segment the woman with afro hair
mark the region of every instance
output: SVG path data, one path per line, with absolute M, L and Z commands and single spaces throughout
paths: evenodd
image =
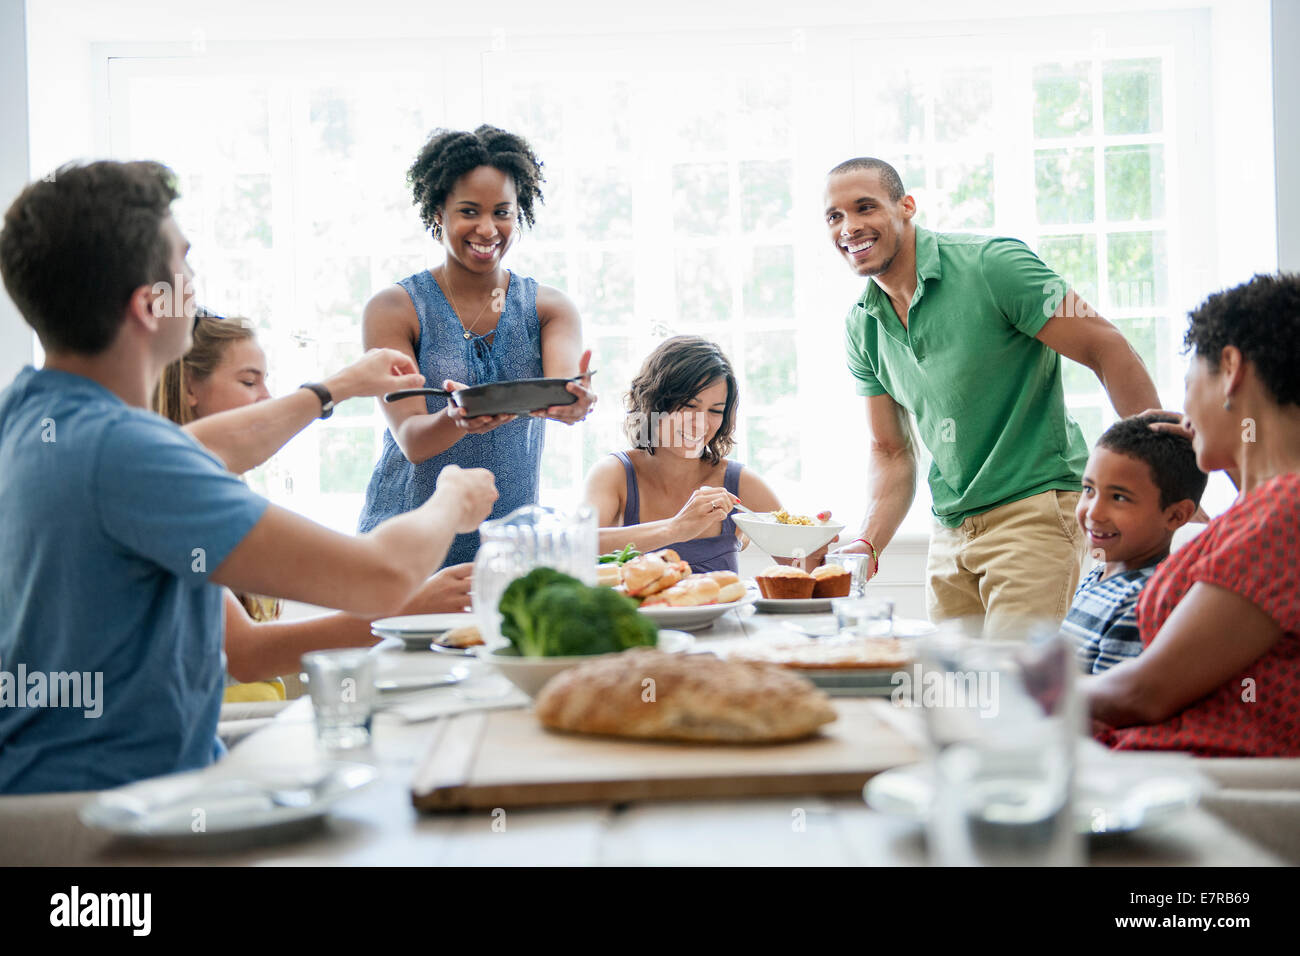
M 1151 425 L 1160 430 L 1177 430 L 1191 438 L 1200 470 L 1229 472 L 1240 493 L 1232 506 L 1157 567 L 1136 604 L 1142 654 L 1083 682 L 1097 738 L 1116 749 L 1182 750 L 1201 756 L 1300 757 L 1300 546 L 1300 331 L 1300 275 L 1263 275 L 1211 297 L 1191 314 L 1184 344 L 1192 349 L 1182 424 Z
M 411 355 L 429 382 L 449 390 L 496 381 L 586 374 L 591 354 L 582 350 L 580 319 L 575 306 L 562 292 L 506 270 L 503 260 L 526 226 L 533 226 L 536 206 L 541 202 L 542 165 L 527 142 L 519 136 L 485 124 L 472 132 L 435 129 L 407 175 L 423 222 L 444 248 L 445 261 L 380 291 L 365 305 L 362 334 L 366 348 L 392 348 Z M 442 397 L 415 397 L 382 406 L 388 423 L 381 456 L 369 482 L 358 531 L 366 532 L 390 516 L 413 509 L 431 496 L 441 469 L 449 464 L 490 469 L 501 494 L 491 514 L 494 519 L 537 500 L 545 418 L 572 424 L 584 419 L 596 400 L 588 378 L 568 384 L 576 403 L 539 410 L 528 416 L 505 415 L 470 418 Z M 457 535 L 446 559 L 447 565 L 475 560 L 478 534 Z

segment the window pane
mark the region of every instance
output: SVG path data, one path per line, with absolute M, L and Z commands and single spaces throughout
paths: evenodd
M 274 273 L 268 256 L 237 257 L 194 260 L 199 303 L 225 316 L 247 318 L 257 329 L 270 329 L 272 317 L 272 298 L 274 291 Z
M 569 257 L 561 250 L 546 250 L 533 243 L 523 243 L 518 251 L 511 254 L 515 257 L 510 269 L 517 274 L 531 276 L 541 283 L 555 288 L 570 295 L 574 294 L 574 287 L 569 278 Z
M 1067 396 L 1080 395 L 1092 395 L 1098 392 L 1099 386 L 1099 381 L 1095 373 L 1087 367 L 1066 358 L 1061 358 L 1063 390 Z
M 741 397 L 743 407 L 748 411 L 775 403 L 783 398 L 795 396 L 798 388 L 797 349 L 793 344 L 795 337 L 793 331 L 758 333 L 744 336 L 745 389 Z
M 1104 430 L 1104 420 L 1102 407 L 1094 405 L 1068 408 L 1069 413 L 1081 427 L 1085 441 L 1089 448 L 1093 447 Z
M 622 325 L 631 321 L 634 308 L 634 259 L 632 253 L 620 253 L 591 251 L 574 256 L 578 264 L 579 292 L 583 319 L 596 323 Z M 538 280 L 551 285 L 543 274 Z
M 370 428 L 348 427 L 322 429 L 320 436 L 320 489 L 323 494 L 338 493 L 360 493 L 364 491 L 377 457 L 377 449 L 374 430 Z
M 370 293 L 369 262 L 365 258 L 351 257 L 347 258 L 326 258 L 319 261 L 313 270 L 315 298 L 315 327 L 308 327 L 305 331 L 309 337 L 342 339 L 353 338 L 360 341 L 361 314 Z
M 746 268 L 744 295 L 744 308 L 747 316 L 758 317 L 784 317 L 793 315 L 794 275 L 793 250 L 791 246 L 754 247 L 751 259 Z
M 1115 221 L 1161 219 L 1165 213 L 1165 190 L 1163 145 L 1136 145 L 1130 146 L 1108 147 L 1105 151 L 1106 205 L 1108 219 Z
M 1091 235 L 1044 236 L 1039 240 L 1037 251 L 1045 263 L 1060 275 L 1075 292 L 1091 304 L 1096 301 L 1097 273 L 1096 239 Z
M 974 137 L 985 137 L 991 134 L 993 94 L 991 71 L 985 68 L 945 71 L 940 82 L 939 94 L 935 102 L 935 137 L 937 141 L 950 143 Z
M 308 153 L 319 161 L 345 161 L 351 159 L 354 142 L 354 134 L 351 123 L 353 107 L 344 91 L 332 88 L 323 88 L 312 91 L 309 103 L 309 138 Z
M 562 141 L 564 92 L 556 81 L 520 77 L 516 75 L 511 77 L 511 84 L 506 129 L 526 131 L 526 139 L 543 161 L 559 152 Z M 549 166 L 546 171 L 549 179 Z
M 412 256 L 400 255 L 379 258 L 375 264 L 375 288 L 378 289 L 425 270 L 427 267 L 423 256 Z
M 1167 259 L 1165 234 L 1161 232 L 1139 232 L 1135 233 L 1111 233 L 1108 237 L 1109 294 L 1112 303 L 1121 308 L 1139 308 L 1165 304 L 1167 294 Z
M 544 202 L 540 207 L 534 206 L 535 223 L 528 232 L 528 238 L 536 242 L 561 242 L 565 239 L 568 225 L 573 218 L 575 205 L 571 199 L 566 175 L 549 164 L 543 170 L 545 181 L 541 186 Z M 542 155 L 543 162 L 547 162 L 546 157 Z
M 581 430 L 574 428 L 569 428 L 559 423 L 547 422 L 544 453 L 541 459 L 540 487 L 542 494 L 551 490 L 569 492 L 573 487 L 575 481 L 579 481 L 583 476 L 574 474 L 574 467 L 581 453 Z M 564 508 L 570 507 L 577 502 L 575 500 L 545 502 Z
M 622 429 L 623 417 L 590 419 L 573 430 L 580 431 L 582 438 L 582 472 L 584 477 L 599 459 L 609 455 L 614 451 L 629 448 L 629 443 Z M 543 455 L 544 462 L 549 451 Z
M 871 133 L 871 140 L 885 144 L 921 143 L 925 137 L 923 80 L 904 67 L 873 90 L 871 95 L 861 100 L 866 103 L 867 117 L 866 127 Z
M 792 207 L 791 182 L 791 169 L 788 161 L 763 162 L 740 162 L 739 169 L 739 179 L 741 192 L 741 217 L 742 227 L 746 232 L 761 231 L 787 225 L 790 219 Z
M 697 236 L 720 235 L 727 230 L 729 215 L 729 192 L 727 166 L 721 163 L 708 164 L 680 164 L 673 167 L 673 182 L 674 225 L 676 234 Z
M 1092 148 L 1036 150 L 1035 161 L 1037 219 L 1043 224 L 1083 223 L 1092 222 L 1094 218 L 1094 177 L 1093 152 Z
M 216 206 L 214 220 L 214 238 L 219 247 L 228 252 L 248 247 L 269 249 L 272 241 L 271 224 L 271 181 L 269 175 L 238 175 L 217 185 Z
M 748 445 L 747 464 L 769 483 L 785 481 L 796 482 L 800 480 L 802 471 L 799 444 L 800 425 L 792 418 L 765 415 L 749 417 L 747 431 Z
M 791 100 L 791 76 L 787 73 L 764 72 L 741 78 L 738 98 L 735 129 L 737 147 L 741 149 L 769 150 L 787 148 L 792 139 Z
M 710 323 L 728 320 L 731 314 L 731 286 L 728 276 L 728 264 L 723 250 L 716 248 L 691 247 L 678 249 L 676 255 L 676 294 L 680 329 L 690 329 L 694 323 Z
M 1034 69 L 1034 131 L 1036 136 L 1042 138 L 1075 136 L 1089 133 L 1092 128 L 1092 98 L 1089 63 L 1044 64 Z
M 1103 65 L 1103 97 L 1104 127 L 1107 134 L 1135 134 L 1160 132 L 1162 128 L 1162 115 L 1161 60 L 1146 59 L 1111 61 Z
M 675 119 L 673 134 L 676 154 L 698 152 L 718 152 L 726 149 L 732 86 L 728 76 L 722 74 L 710 75 L 693 73 L 678 77 L 676 83 L 665 84 L 661 89 L 664 107 Z
M 1133 348 L 1138 352 L 1153 378 L 1158 370 L 1157 357 L 1158 359 L 1157 344 L 1159 320 L 1155 317 L 1142 317 L 1140 318 L 1117 319 L 1113 322 L 1120 330 Z
M 577 219 L 580 237 L 585 240 L 615 240 L 632 238 L 632 195 L 631 186 L 623 172 L 615 166 L 593 171 L 580 177 L 583 184 L 576 197 L 578 202 Z
M 952 164 L 938 167 L 936 171 L 936 188 L 933 195 L 935 224 L 941 229 L 992 228 L 994 223 L 993 182 L 993 158 L 991 154 L 980 164 Z

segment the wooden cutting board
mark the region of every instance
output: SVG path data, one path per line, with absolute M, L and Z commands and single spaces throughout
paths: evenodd
M 413 803 L 419 810 L 434 811 L 561 804 L 821 793 L 856 793 L 877 772 L 921 759 L 918 747 L 886 718 L 890 705 L 884 701 L 836 700 L 839 719 L 823 728 L 821 735 L 801 742 L 771 745 L 682 744 L 560 734 L 542 729 L 531 708 L 466 713 L 445 718 L 437 725 L 431 747 L 412 779 Z

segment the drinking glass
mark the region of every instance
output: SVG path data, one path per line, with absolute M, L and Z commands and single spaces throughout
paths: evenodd
M 545 566 L 564 572 L 590 585 L 596 584 L 598 527 L 595 510 L 585 505 L 569 512 L 542 506 L 530 505 L 518 509 L 504 517 L 480 525 L 480 546 L 476 557 L 471 591 L 473 611 L 485 642 L 491 647 L 501 641 L 499 600 L 511 582 L 535 568 Z
M 327 751 L 351 750 L 368 746 L 371 738 L 371 725 L 375 696 L 375 656 L 367 649 L 343 649 L 311 652 L 302 656 L 302 663 L 314 709 L 318 742 Z
M 888 599 L 860 597 L 837 598 L 831 602 L 837 625 L 840 634 L 858 637 L 890 637 L 893 630 L 894 602 Z
M 921 645 L 920 686 L 911 691 L 923 708 L 935 767 L 935 797 L 927 828 L 931 862 L 948 866 L 995 865 L 1078 865 L 1083 846 L 1073 824 L 1072 803 L 1075 775 L 1075 743 L 1082 726 L 1082 712 L 1073 681 L 1072 653 L 1055 623 L 1032 621 L 1000 626 L 998 641 L 980 639 L 981 621 L 948 623 Z

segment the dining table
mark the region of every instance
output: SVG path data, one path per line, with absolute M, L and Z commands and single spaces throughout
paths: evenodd
M 162 847 L 86 827 L 77 813 L 96 794 L 65 794 L 4 798 L 3 820 L 21 820 L 27 837 L 0 849 L 0 862 L 93 866 L 144 865 L 454 866 L 459 865 L 782 865 L 916 866 L 928 862 L 923 823 L 873 810 L 858 793 L 631 801 L 560 806 L 483 808 L 444 813 L 420 813 L 412 804 L 412 778 L 446 715 L 419 718 L 419 701 L 455 709 L 453 701 L 498 694 L 502 680 L 487 663 L 474 661 L 477 672 L 459 687 L 440 687 L 406 695 L 416 706 L 381 710 L 373 717 L 371 746 L 347 757 L 376 767 L 375 780 L 332 806 L 330 812 L 293 836 L 255 832 Z M 1157 826 L 1086 840 L 1086 861 L 1092 866 L 1274 866 L 1288 862 L 1201 806 L 1193 806 Z M 297 763 L 316 753 L 311 699 L 303 696 L 237 739 L 217 768 L 224 774 Z M 771 614 L 747 606 L 729 611 L 694 636 L 697 650 L 719 641 L 761 637 L 797 627 L 825 626 L 827 615 Z M 466 663 L 460 658 L 430 652 L 383 647 L 378 649 L 380 677 L 405 680 L 436 676 Z M 873 703 L 883 718 L 924 751 L 924 725 L 917 708 L 897 707 L 886 694 Z M 1121 758 L 1156 773 L 1173 766 L 1195 774 L 1195 759 L 1179 754 L 1127 754 Z

